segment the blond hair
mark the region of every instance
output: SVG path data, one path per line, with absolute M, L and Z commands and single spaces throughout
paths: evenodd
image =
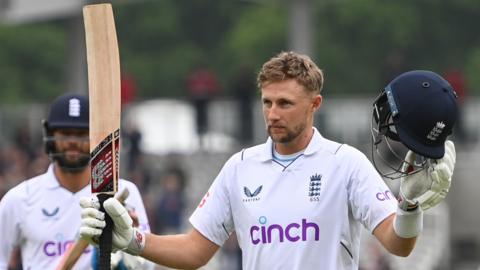
M 291 52 L 282 52 L 273 57 L 262 66 L 257 78 L 257 84 L 260 89 L 266 84 L 291 79 L 295 79 L 299 84 L 303 86 L 306 91 L 320 94 L 323 86 L 324 78 L 322 70 L 306 55 L 305 55 L 290 51 Z

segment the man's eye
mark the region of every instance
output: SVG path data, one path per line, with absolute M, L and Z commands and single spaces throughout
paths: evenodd
M 280 106 L 285 107 L 291 105 L 292 105 L 292 103 L 288 101 L 281 101 L 279 104 Z
M 56 137 L 55 135 L 55 139 L 59 141 L 76 140 L 76 141 L 87 142 L 89 141 L 89 136 L 84 136 L 66 135 L 57 135 Z

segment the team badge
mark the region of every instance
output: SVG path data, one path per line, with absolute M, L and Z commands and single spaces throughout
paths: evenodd
M 308 195 L 310 199 L 310 201 L 319 201 L 319 197 L 320 197 L 322 182 L 321 184 L 322 177 L 323 176 L 319 174 L 315 174 L 311 176 L 310 175 L 310 180 L 308 190 Z
M 444 129 L 446 125 L 444 122 L 437 122 L 433 128 L 432 129 L 427 136 L 427 140 L 428 139 L 432 141 L 436 141 L 439 136 L 440 136 Z

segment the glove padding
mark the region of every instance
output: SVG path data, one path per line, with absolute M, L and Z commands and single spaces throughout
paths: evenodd
M 448 140 L 445 143 L 445 152 L 444 157 L 438 160 L 427 160 L 430 164 L 429 167 L 423 170 L 409 174 L 401 178 L 400 193 L 401 200 L 406 200 L 409 204 L 417 202 L 424 211 L 436 205 L 445 198 L 449 190 L 451 183 L 451 179 L 454 169 L 456 158 L 455 147 L 452 141 Z M 404 161 L 406 161 L 402 167 L 402 172 L 408 172 L 411 165 L 415 160 L 416 154 L 409 150 Z
M 145 234 L 132 227 L 133 221 L 125 207 L 115 198 L 109 198 L 104 203 L 104 209 L 112 219 L 114 223 L 112 234 L 112 253 L 121 250 L 133 255 L 138 255 L 143 251 L 145 244 Z M 105 225 L 105 214 L 99 210 L 100 204 L 96 196 L 84 198 L 86 197 L 80 198 L 80 205 L 82 208 L 82 218 L 80 230 L 80 236 L 88 241 L 93 245 L 98 246 L 100 236 Z

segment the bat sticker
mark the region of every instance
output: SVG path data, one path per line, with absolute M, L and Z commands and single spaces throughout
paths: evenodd
M 120 131 L 116 130 L 113 134 L 108 135 L 91 153 L 91 167 L 92 193 L 105 192 L 111 192 L 115 190 L 113 185 L 114 174 L 118 176 L 119 148 Z M 116 170 L 114 173 L 114 168 Z

